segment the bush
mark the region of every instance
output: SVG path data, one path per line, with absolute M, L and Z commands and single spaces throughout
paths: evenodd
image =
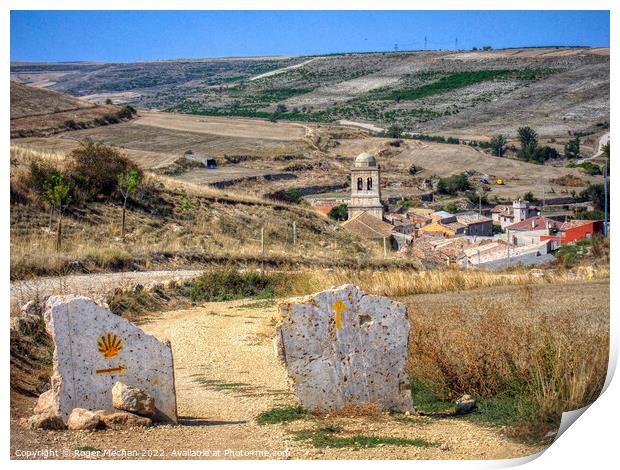
M 303 194 L 300 189 L 294 188 L 289 188 L 285 190 L 279 190 L 266 194 L 266 198 L 277 201 L 291 203 L 298 203 L 303 199 Z
M 446 211 L 450 213 L 453 213 L 457 211 L 458 209 L 455 203 L 451 201 L 444 205 L 443 209 Z
M 437 191 L 442 194 L 454 195 L 461 191 L 465 191 L 471 188 L 467 177 L 464 173 L 460 173 L 462 174 L 453 175 L 449 177 L 441 178 L 440 179 L 437 186 Z
M 328 216 L 333 219 L 339 221 L 346 221 L 348 218 L 348 205 L 346 204 L 341 204 L 334 207 L 329 211 Z
M 603 174 L 600 166 L 588 161 L 584 162 L 578 164 L 573 162 L 568 164 L 566 168 L 581 168 L 585 170 L 589 174 L 593 176 Z
M 272 298 L 276 296 L 276 285 L 279 282 L 275 276 L 254 272 L 245 272 L 241 273 L 232 268 L 205 272 L 180 288 L 184 294 L 190 297 L 192 301 L 225 301 L 246 298 L 262 298 L 260 299 Z
M 76 184 L 86 195 L 88 199 L 100 196 L 111 197 L 117 186 L 117 175 L 134 169 L 142 177 L 142 171 L 126 157 L 117 150 L 101 143 L 85 142 L 69 154 L 71 161 L 69 167 L 69 173 Z
M 403 132 L 403 127 L 400 125 L 395 123 L 395 124 L 390 125 L 390 126 L 386 132 L 386 135 L 392 138 L 399 138 L 402 136 Z

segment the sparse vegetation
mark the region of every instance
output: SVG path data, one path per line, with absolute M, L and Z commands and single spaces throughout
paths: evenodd
M 563 411 L 582 407 L 596 399 L 602 387 L 607 370 L 608 338 L 604 329 L 576 329 L 578 312 L 565 312 L 559 316 L 536 316 L 527 313 L 535 299 L 528 300 L 532 287 L 523 287 L 525 305 L 521 314 L 516 318 L 512 311 L 496 302 L 482 300 L 475 306 L 469 305 L 467 309 L 455 307 L 435 310 L 433 315 L 412 315 L 412 331 L 416 332 L 410 343 L 411 372 L 414 383 L 413 392 L 423 410 L 426 405 L 432 411 L 444 410 L 446 401 L 455 399 L 466 393 L 476 396 L 480 402 L 478 417 L 497 424 L 518 424 L 545 430 L 556 426 Z
M 585 170 L 585 172 L 592 176 L 601 175 L 602 173 L 601 167 L 598 165 L 588 161 L 579 163 L 572 162 L 567 165 L 567 168 L 581 168 Z
M 276 408 L 260 413 L 256 418 L 257 424 L 261 425 L 281 423 L 285 423 L 309 418 L 311 416 L 300 406 L 291 406 L 287 407 L 282 407 Z
M 437 445 L 426 440 L 419 438 L 413 439 L 393 437 L 359 434 L 343 436 L 337 435 L 343 429 L 331 427 L 325 427 L 314 430 L 305 430 L 295 432 L 295 439 L 299 440 L 308 441 L 315 447 L 320 448 L 340 448 L 349 447 L 368 448 L 387 445 L 396 446 L 431 447 Z

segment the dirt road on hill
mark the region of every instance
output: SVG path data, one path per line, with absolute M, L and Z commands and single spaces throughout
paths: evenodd
M 171 271 L 149 271 L 88 274 L 46 277 L 11 282 L 11 307 L 22 305 L 28 301 L 50 295 L 70 293 L 89 296 L 103 293 L 118 287 L 128 288 L 140 284 L 144 285 L 155 282 L 164 282 L 172 279 L 185 280 L 192 278 L 200 274 L 203 270 L 173 270 Z
M 231 302 L 209 303 L 194 309 L 168 312 L 141 326 L 145 331 L 162 339 L 170 339 L 173 348 L 180 423 L 175 426 L 166 425 L 128 431 L 64 432 L 33 431 L 21 427 L 19 419 L 27 413 L 27 406 L 13 407 L 11 453 L 14 458 L 18 449 L 57 449 L 59 457 L 76 458 L 76 449 L 117 452 L 102 458 L 180 458 L 311 459 L 495 459 L 525 456 L 541 451 L 543 447 L 521 443 L 507 438 L 496 428 L 484 427 L 462 419 L 435 419 L 417 417 L 402 421 L 385 414 L 362 417 L 332 417 L 310 418 L 285 424 L 258 425 L 255 420 L 258 414 L 276 407 L 296 404 L 297 400 L 287 380 L 285 369 L 276 359 L 271 341 L 274 331 L 275 302 L 244 300 Z M 315 429 L 328 426 L 342 426 L 341 435 L 361 434 L 384 437 L 421 438 L 433 444 L 429 447 L 401 447 L 388 445 L 371 448 L 314 448 L 309 443 L 295 439 L 294 431 Z M 24 399 L 32 406 L 35 399 Z

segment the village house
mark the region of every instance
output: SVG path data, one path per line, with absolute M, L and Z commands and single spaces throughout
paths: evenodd
M 402 214 L 394 213 L 396 214 L 389 214 L 384 217 L 393 225 L 395 231 L 404 235 L 415 235 L 416 230 L 416 226 L 414 222 L 409 219 L 406 215 Z
M 445 224 L 456 222 L 456 216 L 448 212 L 442 210 L 431 213 L 430 217 L 433 223 L 440 222 L 440 221 Z
M 541 241 L 548 240 L 557 245 L 565 245 L 580 240 L 589 239 L 596 235 L 601 234 L 603 229 L 603 221 L 597 220 L 572 220 L 562 223 L 554 232 L 554 234 L 543 235 L 540 237 Z
M 456 217 L 457 222 L 466 226 L 465 234 L 469 236 L 480 236 L 491 237 L 493 234 L 493 223 L 491 219 L 474 212 L 469 212 L 467 213 L 457 214 Z
M 540 241 L 551 241 L 552 249 L 575 241 L 588 239 L 595 235 L 602 233 L 603 224 L 602 221 L 587 220 L 578 220 L 560 221 L 544 216 L 536 216 L 506 227 L 506 237 L 513 244 L 519 246 L 534 244 Z
M 538 215 L 539 211 L 535 206 L 530 205 L 528 201 L 519 199 L 520 200 L 513 201 L 512 205 L 496 205 L 491 211 L 491 217 L 494 224 L 500 225 L 503 230 L 508 226 L 522 221 L 536 215 Z
M 445 237 L 454 237 L 458 235 L 465 235 L 466 233 L 467 226 L 456 221 L 456 219 L 453 215 L 455 221 L 445 222 L 442 220 L 438 222 L 434 222 L 426 225 L 420 228 L 419 233 L 441 235 Z
M 431 209 L 413 208 L 407 211 L 406 215 L 409 220 L 413 222 L 416 228 L 419 228 L 432 222 L 430 215 L 433 211 Z

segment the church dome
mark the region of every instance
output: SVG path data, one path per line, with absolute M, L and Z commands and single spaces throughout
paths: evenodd
M 356 167 L 375 167 L 377 166 L 377 162 L 374 156 L 364 152 L 357 156 L 355 160 L 354 165 Z

